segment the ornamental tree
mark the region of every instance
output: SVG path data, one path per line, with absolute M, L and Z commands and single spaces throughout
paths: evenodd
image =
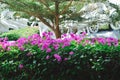
M 71 19 L 76 20 L 74 19 L 81 20 L 80 13 L 78 13 L 79 11 L 74 13 L 74 15 L 69 9 L 72 4 L 73 3 L 77 1 L 77 3 L 79 3 L 84 2 L 81 4 L 77 4 L 79 5 L 76 7 L 81 7 L 81 5 L 83 6 L 83 3 L 87 2 L 88 2 L 88 3 L 92 1 L 90 0 L 0 0 L 1 3 L 7 4 L 9 8 L 15 11 L 17 11 L 21 13 L 21 12 L 28 16 L 33 16 L 37 18 L 51 29 L 55 34 L 56 38 L 60 38 L 61 37 L 61 33 L 59 25 L 60 23 L 63 19 L 64 18 L 65 20 L 65 15 L 68 14 L 73 14 L 71 15 L 70 16 L 70 17 L 66 19 Z M 96 0 L 94 1 L 98 1 L 100 0 Z M 105 0 L 101 0 L 99 1 L 103 1 Z M 77 9 L 80 10 L 80 9 L 81 8 Z M 76 6 L 75 4 L 74 6 Z M 62 15 L 62 19 L 61 17 Z
M 59 26 L 59 24 L 61 20 L 60 16 L 65 15 L 68 11 L 68 10 L 71 5 L 73 1 L 74 0 L 0 0 L 1 3 L 4 3 L 8 5 L 8 7 L 15 11 L 23 12 L 24 13 L 30 16 L 32 16 L 36 17 L 42 22 L 50 28 L 55 34 L 56 38 L 60 38 L 61 36 L 61 32 Z M 78 1 L 80 0 L 75 0 Z

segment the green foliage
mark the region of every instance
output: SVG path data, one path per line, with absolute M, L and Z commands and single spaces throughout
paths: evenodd
M 5 38 L 6 37 L 10 40 L 17 40 L 20 36 L 14 33 L 4 33 L 0 35 L 1 38 Z
M 10 40 L 16 40 L 21 37 L 27 37 L 33 34 L 38 33 L 39 33 L 39 32 L 38 28 L 32 27 L 27 27 L 17 30 L 11 30 L 11 31 L 0 34 L 1 39 L 2 38 L 6 37 Z
M 52 20 L 54 19 L 54 14 L 49 11 L 48 8 L 46 8 L 49 7 L 53 12 L 55 12 L 54 1 L 53 0 L 44 0 L 45 4 L 41 3 L 42 2 L 39 2 L 43 0 L 37 1 L 39 0 L 3 0 L 2 2 L 9 5 L 8 7 L 12 10 L 25 13 L 26 14 L 30 16 L 34 16 L 37 17 L 42 16 L 44 18 Z M 68 5 L 66 4 L 61 6 L 63 7 L 61 8 L 64 8 L 64 6 Z M 65 1 L 61 3 L 67 2 Z M 47 6 L 48 7 L 44 6 L 47 5 Z M 45 2 L 47 1 L 47 3 Z
M 80 44 L 78 44 L 74 41 L 72 41 L 70 46 L 67 46 L 63 48 L 62 47 L 57 50 L 51 47 L 52 51 L 53 52 L 47 53 L 46 52 L 46 51 L 41 50 L 38 46 L 34 45 L 26 44 L 24 45 L 25 49 L 24 51 L 20 51 L 19 48 L 15 47 L 11 47 L 11 50 L 6 52 L 0 52 L 0 70 L 1 79 L 6 80 L 10 79 L 11 80 L 30 80 L 28 79 L 35 80 L 77 80 L 109 80 L 111 76 L 110 74 L 108 77 L 108 74 L 112 72 L 119 64 L 120 66 L 120 45 L 116 46 L 109 46 L 104 44 L 104 45 L 96 43 L 97 44 L 92 45 L 86 44 L 88 45 L 83 45 L 84 41 Z M 56 52 L 57 53 L 62 57 L 62 61 L 58 62 L 57 62 L 53 56 Z M 21 69 L 20 70 L 19 66 L 21 63 L 24 67 Z M 48 59 L 46 59 L 47 54 L 48 55 L 51 57 Z M 71 55 L 68 53 L 71 52 L 71 51 L 75 53 Z M 67 58 L 67 60 L 64 60 L 64 58 Z M 30 55 L 26 55 L 29 53 L 30 53 Z

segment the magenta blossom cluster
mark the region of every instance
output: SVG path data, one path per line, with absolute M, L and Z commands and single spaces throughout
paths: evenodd
M 119 43 L 117 39 L 110 37 L 108 38 L 94 38 L 92 39 L 92 43 L 98 42 L 100 44 L 104 44 L 102 45 L 107 44 L 109 46 L 115 45 L 113 46 L 118 46 L 118 42 Z
M 14 41 L 8 41 L 8 38 L 0 38 L 0 45 L 4 50 L 8 50 L 9 51 L 10 50 L 10 46 L 13 46 L 17 43 Z
M 17 41 L 7 41 L 7 38 L 3 40 L 4 39 L 0 39 L 0 45 L 3 49 L 4 50 L 8 51 L 11 50 L 12 45 L 14 47 L 16 47 L 21 51 L 27 50 L 26 49 L 25 45 L 36 46 L 43 51 L 46 52 L 47 56 L 46 55 L 46 60 L 50 59 L 51 57 L 49 54 L 53 51 L 51 50 L 55 50 L 56 51 L 60 49 L 58 48 L 64 48 L 71 45 L 71 42 L 74 41 L 77 43 L 76 45 L 82 44 L 84 46 L 89 45 L 87 44 L 92 45 L 98 43 L 103 45 L 107 45 L 106 44 L 110 46 L 114 46 L 112 45 L 117 46 L 118 44 L 118 40 L 113 38 L 100 38 L 86 39 L 85 37 L 86 33 L 83 33 L 79 35 L 73 34 L 74 33 L 68 34 L 64 34 L 60 37 L 62 38 L 55 39 L 51 37 L 54 34 L 50 32 L 44 32 L 42 38 L 39 34 L 35 34 L 31 36 L 30 36 L 27 38 L 23 38 L 23 37 L 18 39 Z M 54 53 L 52 56 L 56 60 L 59 62 L 63 60 L 65 60 L 65 61 L 69 59 L 67 58 L 62 58 L 60 54 L 58 53 Z M 74 51 L 71 51 L 67 54 L 71 56 L 75 54 Z M 32 52 L 28 52 L 27 54 L 26 52 L 26 56 L 32 56 Z

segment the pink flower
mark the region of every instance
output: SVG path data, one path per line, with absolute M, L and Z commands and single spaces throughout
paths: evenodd
M 48 53 L 52 51 L 51 48 L 47 48 L 46 52 Z
M 82 36 L 84 37 L 87 33 L 86 32 L 82 32 Z
M 54 54 L 54 58 L 59 62 L 61 61 L 61 56 L 58 54 Z
M 49 34 L 50 36 L 54 34 L 52 32 L 48 32 L 48 36 Z
M 107 43 L 106 42 L 105 38 L 96 38 L 99 43 L 103 44 Z
M 63 38 L 67 37 L 67 34 L 62 34 L 61 38 Z
M 23 67 L 23 64 L 20 64 L 19 67 L 21 69 L 23 69 L 24 65 Z
M 89 40 L 85 40 L 85 42 L 87 45 L 90 41 Z
M 8 38 L 6 37 L 5 36 L 4 41 L 8 41 Z
M 31 54 L 30 52 L 26 54 L 28 57 L 33 55 L 32 54 L 32 52 Z
M 118 46 L 119 45 L 118 42 L 113 44 L 115 45 L 113 46 Z
M 20 50 L 23 51 L 24 51 L 24 48 L 23 47 L 19 47 Z
M 22 37 L 18 39 L 17 42 L 19 44 L 24 45 L 22 44 L 28 43 L 28 42 L 27 38 L 22 38 Z
M 3 43 L 2 46 L 3 49 L 6 50 L 8 46 L 7 43 Z
M 75 53 L 72 51 L 68 53 L 70 54 L 68 55 L 73 55 Z
M 49 47 L 49 43 L 44 42 L 42 45 L 41 51 L 42 50 L 47 49 Z
M 9 47 L 8 46 L 7 51 L 10 51 L 12 49 Z
M 47 35 L 47 32 L 43 32 L 42 35 L 45 36 Z
M 59 44 L 53 44 L 54 49 L 57 50 L 59 48 Z
M 83 42 L 82 46 L 86 46 L 85 42 L 84 44 Z
M 48 54 L 46 57 L 46 59 L 47 61 L 50 57 Z
M 68 59 L 69 58 L 64 58 L 64 61 L 67 61 Z
M 111 47 L 111 43 L 107 43 L 109 47 L 110 45 Z

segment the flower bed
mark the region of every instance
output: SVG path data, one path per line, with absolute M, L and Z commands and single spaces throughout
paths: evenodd
M 85 37 L 85 33 L 83 33 L 79 35 L 72 34 L 68 35 L 66 34 L 62 35 L 62 38 L 56 39 L 51 38 L 52 34 L 53 33 L 47 32 L 49 33 L 44 32 L 46 33 L 43 33 L 43 38 L 42 38 L 37 34 L 32 35 L 27 38 L 20 38 L 16 41 L 10 42 L 6 40 L 8 39 L 0 39 L 0 79 L 6 80 L 10 79 L 11 80 L 111 80 L 109 79 L 118 80 L 115 78 L 119 77 L 120 72 L 118 72 L 115 70 L 120 69 L 120 48 L 119 41 L 113 38 L 100 38 L 86 39 Z M 116 74 L 118 75 L 113 75 Z

